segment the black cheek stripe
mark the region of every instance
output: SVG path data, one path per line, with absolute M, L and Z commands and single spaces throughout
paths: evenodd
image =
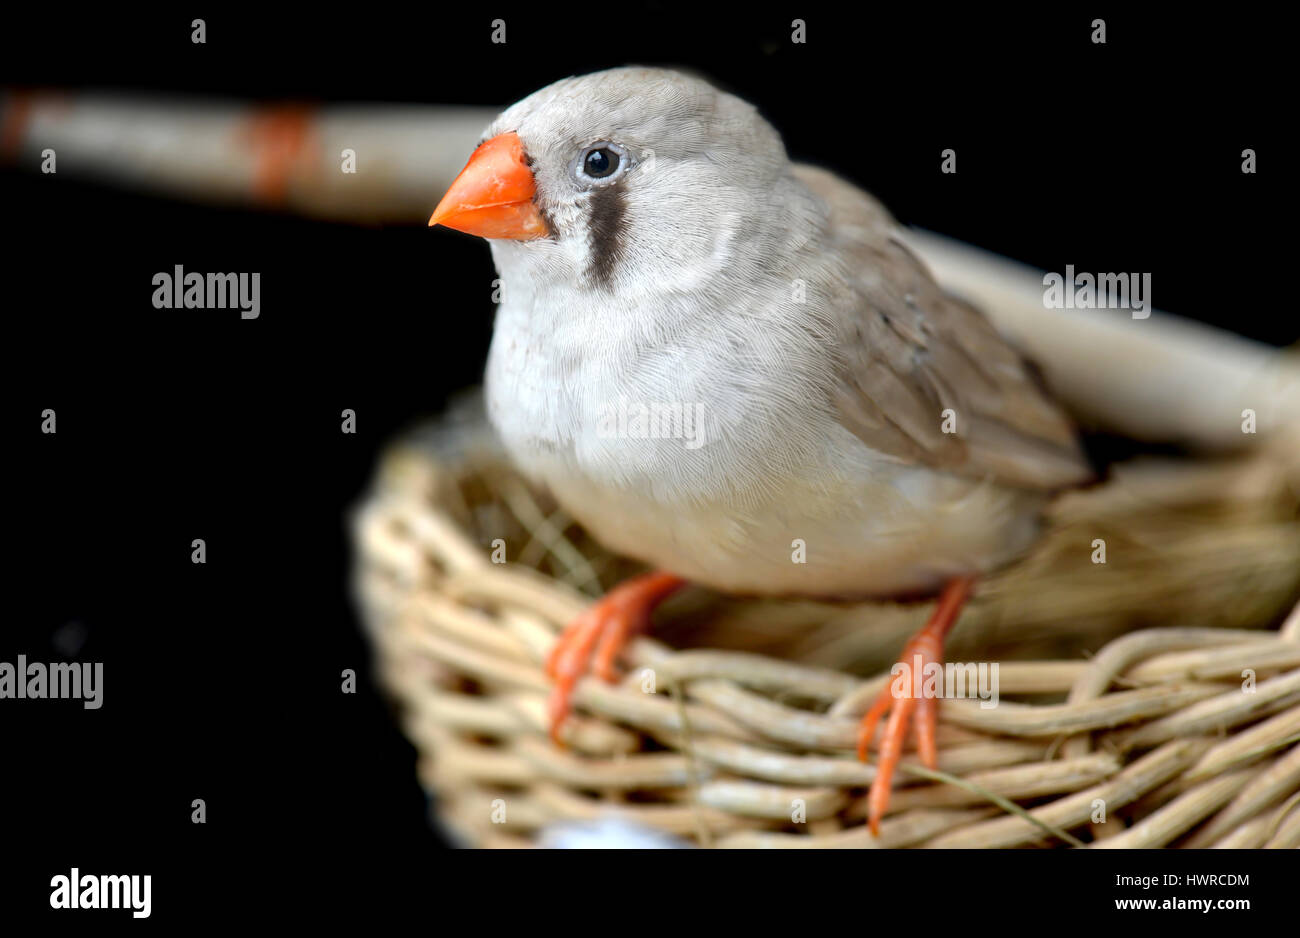
M 594 190 L 588 203 L 588 221 L 590 260 L 586 277 L 594 285 L 606 288 L 611 282 L 616 268 L 622 257 L 627 232 L 626 201 L 620 185 L 616 184 Z

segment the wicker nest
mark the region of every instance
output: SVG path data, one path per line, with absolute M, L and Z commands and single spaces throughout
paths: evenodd
M 1300 846 L 1300 606 L 1287 615 L 1300 595 L 1300 447 L 1294 437 L 1229 462 L 1128 464 L 1104 485 L 1060 498 L 1051 509 L 1048 533 L 1024 561 L 984 581 L 948 643 L 950 659 L 999 661 L 1001 702 L 990 710 L 969 699 L 942 702 L 937 774 L 906 755 L 879 839 L 865 829 L 865 794 L 876 768 L 853 757 L 858 718 L 877 692 L 903 642 L 926 618 L 930 603 L 826 603 L 729 598 L 691 587 L 657 611 L 653 636 L 631 646 L 627 680 L 613 687 L 591 678 L 579 685 L 564 750 L 546 739 L 544 657 L 560 629 L 606 588 L 639 567 L 602 549 L 549 499 L 510 470 L 471 404 L 393 445 L 354 520 L 358 601 L 376 649 L 378 674 L 396 701 L 439 820 L 469 845 L 528 846 L 550 823 L 614 815 L 703 845 L 725 847 Z M 1106 540 L 1107 563 L 1092 563 L 1095 539 Z

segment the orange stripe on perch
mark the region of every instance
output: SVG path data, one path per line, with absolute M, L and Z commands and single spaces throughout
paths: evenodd
M 0 123 L 0 156 L 7 160 L 15 158 L 19 151 L 30 115 L 32 102 L 32 93 L 22 90 L 11 90 Z
M 310 149 L 315 110 L 304 104 L 278 104 L 259 108 L 240 133 L 240 139 L 248 141 L 255 149 L 254 158 L 253 195 L 256 200 L 272 205 L 282 205 L 287 199 L 289 184 L 293 176 L 304 169 L 304 156 Z

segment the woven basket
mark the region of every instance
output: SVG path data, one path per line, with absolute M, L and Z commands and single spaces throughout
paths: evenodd
M 590 678 L 579 685 L 564 749 L 546 739 L 544 657 L 559 631 L 602 591 L 639 567 L 600 548 L 548 498 L 510 470 L 485 427 L 478 404 L 470 402 L 391 447 L 354 522 L 357 598 L 374 644 L 380 678 L 396 701 L 439 821 L 469 846 L 530 846 L 549 824 L 612 814 L 700 845 L 723 847 L 1299 846 L 1300 830 L 1300 607 L 1288 614 L 1300 593 L 1300 444 L 1294 436 L 1231 462 L 1129 464 L 1104 485 L 1064 496 L 1050 509 L 1048 533 L 1024 561 L 983 581 L 947 645 L 950 660 L 999 662 L 1001 702 L 989 710 L 972 700 L 944 700 L 940 707 L 939 773 L 929 773 L 907 753 L 878 839 L 865 829 L 865 793 L 876 769 L 853 758 L 857 719 L 882 685 L 903 641 L 926 619 L 931 603 L 826 603 L 729 598 L 691 587 L 656 612 L 654 634 L 629 648 L 627 679 L 614 687 Z M 1094 540 L 1106 540 L 1106 564 L 1093 563 Z

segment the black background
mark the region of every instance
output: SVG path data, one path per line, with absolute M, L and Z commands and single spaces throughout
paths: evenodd
M 346 510 L 358 501 L 383 441 L 480 377 L 491 326 L 491 257 L 474 238 L 419 226 L 353 227 L 116 191 L 26 169 L 0 173 L 8 245 L 3 251 L 10 518 L 7 620 L 0 628 L 0 659 L 60 660 L 51 638 L 67 622 L 82 622 L 89 636 L 79 658 L 106 663 L 103 710 L 57 701 L 0 702 L 5 913 L 48 910 L 49 876 L 70 869 L 154 874 L 154 921 L 249 915 L 255 897 L 300 918 L 452 900 L 469 882 L 538 875 L 518 860 L 447 867 L 414 778 L 414 756 L 370 683 L 368 652 L 348 599 Z M 765 11 L 595 2 L 513 8 L 352 8 L 298 14 L 5 10 L 0 48 L 0 85 L 316 101 L 421 101 L 502 106 L 562 76 L 625 63 L 687 65 L 756 103 L 783 133 L 793 158 L 827 164 L 877 194 L 903 222 L 943 232 L 1042 268 L 1152 272 L 1154 305 L 1280 345 L 1300 332 L 1278 289 L 1292 241 L 1282 194 L 1282 27 L 1238 13 L 1131 13 L 1118 6 L 1007 12 L 796 6 Z M 245 322 L 232 310 L 154 310 L 151 276 L 177 263 L 189 270 L 262 272 L 262 317 Z M 1107 876 L 1043 883 L 1042 896 L 1104 904 Z M 342 669 L 357 669 L 362 693 L 339 693 Z M 191 45 L 189 20 L 206 16 L 208 44 Z M 1260 153 L 1259 175 L 1239 172 L 1244 147 Z M 341 409 L 358 411 L 359 434 L 339 433 Z M 788 43 L 793 17 L 807 19 L 807 45 Z M 957 149 L 958 174 L 939 173 L 940 150 Z M 39 433 L 42 409 L 57 409 L 58 435 Z M 191 799 L 206 799 L 208 824 L 190 824 Z M 492 45 L 490 20 L 507 19 L 508 43 Z M 1092 45 L 1090 22 L 1105 17 L 1109 43 Z M 208 542 L 207 564 L 189 562 L 194 537 Z M 577 882 L 555 888 L 575 900 L 590 892 Z

